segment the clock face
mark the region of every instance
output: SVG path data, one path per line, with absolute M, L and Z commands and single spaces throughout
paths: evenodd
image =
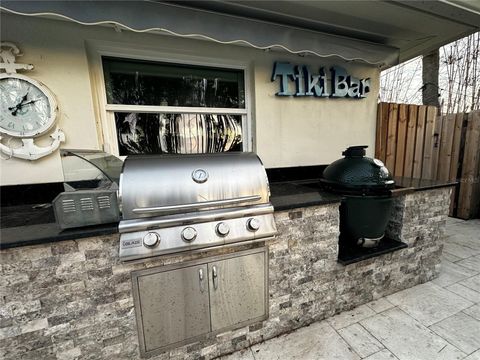
M 22 75 L 16 74 L 7 75 L 3 74 L 0 78 L 0 132 L 13 136 L 20 137 L 32 137 L 40 135 L 51 128 L 55 120 L 56 110 L 56 106 L 53 97 L 45 87 L 34 80 Z

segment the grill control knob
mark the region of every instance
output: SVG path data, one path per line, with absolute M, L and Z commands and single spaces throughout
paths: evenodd
M 151 248 L 154 247 L 159 244 L 160 240 L 160 236 L 158 233 L 154 232 L 148 232 L 143 238 L 143 244 L 147 247 Z
M 191 241 L 195 240 L 195 239 L 197 235 L 197 231 L 192 227 L 187 227 L 182 231 L 181 235 L 182 239 L 187 242 L 191 242 Z
M 216 227 L 216 231 L 219 236 L 224 236 L 228 235 L 228 234 L 230 230 L 229 225 L 224 222 L 220 222 Z
M 247 229 L 254 232 L 258 230 L 260 226 L 260 223 L 258 219 L 254 218 L 250 218 L 247 222 Z

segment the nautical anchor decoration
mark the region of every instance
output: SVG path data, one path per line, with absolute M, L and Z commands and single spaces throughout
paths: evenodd
M 22 74 L 17 74 L 17 70 L 31 70 L 35 67 L 30 64 L 19 64 L 15 62 L 16 58 L 22 55 L 18 47 L 10 42 L 1 42 L 0 47 L 0 86 L 2 90 L 0 97 L 0 152 L 8 156 L 7 159 L 14 157 L 29 160 L 36 160 L 52 153 L 59 148 L 60 144 L 65 141 L 65 135 L 58 127 L 50 134 L 51 142 L 48 146 L 39 146 L 35 144 L 35 138 L 44 134 L 51 130 L 55 124 L 58 111 L 57 103 L 51 91 L 42 83 Z M 22 144 L 16 147 L 9 145 L 14 140 L 20 140 Z

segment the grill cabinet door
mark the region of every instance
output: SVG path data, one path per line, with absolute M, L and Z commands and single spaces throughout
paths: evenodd
M 208 264 L 212 331 L 214 331 L 232 326 L 240 323 L 262 318 L 266 316 L 266 273 L 265 252 L 261 252 L 210 263 Z
M 141 318 L 139 325 L 140 330 L 143 334 L 143 352 L 149 352 L 171 344 L 179 343 L 210 331 L 209 299 L 208 295 L 207 264 L 154 273 L 138 276 L 138 296 L 140 312 L 137 305 L 137 318 Z M 140 333 L 141 342 L 142 337 Z

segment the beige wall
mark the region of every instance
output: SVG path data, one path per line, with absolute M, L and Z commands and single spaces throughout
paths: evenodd
M 169 58 L 176 57 L 204 62 L 240 64 L 246 65 L 250 80 L 253 141 L 253 149 L 258 152 L 266 167 L 281 167 L 323 164 L 328 163 L 338 158 L 345 147 L 355 144 L 370 145 L 369 154 L 373 154 L 376 106 L 379 84 L 379 69 L 357 63 L 348 63 L 336 58 L 301 57 L 273 51 L 269 52 L 238 46 L 228 46 L 197 40 L 188 40 L 153 34 L 138 34 L 126 31 L 118 32 L 111 28 L 81 26 L 67 22 L 1 14 L 1 41 L 11 41 L 17 44 L 25 55 L 17 60 L 23 63 L 32 63 L 36 67 L 28 75 L 46 84 L 57 97 L 60 109 L 58 124 L 68 138 L 62 148 L 79 149 L 101 149 L 103 141 L 100 119 L 94 107 L 98 99 L 93 92 L 90 77 L 92 69 L 87 57 L 86 47 L 99 42 L 107 42 L 121 46 L 127 52 L 130 47 L 150 53 L 167 54 Z M 298 64 L 309 64 L 315 72 L 320 66 L 340 65 L 347 69 L 351 75 L 361 78 L 370 77 L 372 81 L 371 91 L 367 98 L 361 100 L 345 99 L 283 98 L 274 96 L 279 89 L 278 80 L 272 84 L 270 80 L 274 61 L 288 61 Z M 15 159 L 1 160 L 0 184 L 4 185 L 63 181 L 59 152 L 34 162 Z M 41 139 L 40 144 L 48 140 L 48 136 Z
M 259 57 L 255 62 L 255 89 L 257 144 L 257 151 L 264 160 L 267 167 L 277 167 L 327 164 L 341 157 L 341 153 L 348 145 L 369 145 L 368 154 L 373 155 L 375 140 L 376 114 L 376 108 L 379 85 L 379 72 L 376 68 L 354 64 L 348 64 L 338 59 L 329 58 L 325 60 L 309 57 L 288 56 L 270 53 L 266 56 Z M 360 78 L 370 77 L 372 81 L 371 91 L 366 99 L 341 99 L 304 97 L 300 98 L 288 97 L 279 97 L 274 94 L 279 91 L 278 80 L 272 83 L 270 79 L 272 71 L 272 64 L 274 60 L 310 65 L 311 70 L 316 72 L 321 65 L 328 69 L 331 65 L 338 65 L 344 67 L 353 76 Z

